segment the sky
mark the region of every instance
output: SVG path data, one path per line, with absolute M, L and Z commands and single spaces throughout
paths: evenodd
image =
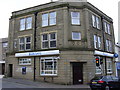
M 26 8 L 35 6 L 46 3 L 51 2 L 51 0 L 1 0 L 0 3 L 0 27 L 1 25 L 0 32 L 0 38 L 4 38 L 8 37 L 9 25 L 9 19 L 12 14 L 13 11 L 16 11 L 21 10 Z M 99 9 L 113 19 L 114 26 L 115 40 L 117 43 L 118 39 L 118 4 L 119 0 L 86 0 L 89 2 Z M 52 0 L 55 1 L 57 0 Z

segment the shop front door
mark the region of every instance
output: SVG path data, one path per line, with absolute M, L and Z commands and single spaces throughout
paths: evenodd
M 72 63 L 72 67 L 73 75 L 73 84 L 83 84 L 83 63 L 82 63 L 74 62 L 76 63 Z

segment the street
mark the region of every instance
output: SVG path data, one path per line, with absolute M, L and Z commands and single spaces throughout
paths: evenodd
M 37 82 L 36 80 L 36 82 L 28 80 L 19 79 L 9 78 L 1 78 L 0 80 L 2 80 L 2 87 L 3 89 L 1 90 L 9 90 L 11 87 L 12 90 L 18 88 L 16 89 L 21 89 L 19 90 L 23 89 L 22 90 L 26 88 L 27 90 L 27 88 L 31 90 L 32 89 L 38 89 L 39 88 L 39 90 L 40 90 L 40 88 L 43 89 L 44 87 L 45 90 L 49 89 L 50 90 L 51 87 L 52 90 L 55 89 L 59 89 L 60 87 L 60 90 L 64 90 L 69 89 L 74 90 L 72 89 L 76 90 L 81 89 L 85 89 L 89 90 L 89 88 L 90 90 L 89 85 L 61 85 L 55 84 L 44 82 Z

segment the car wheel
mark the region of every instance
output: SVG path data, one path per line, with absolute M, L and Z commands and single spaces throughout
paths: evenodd
M 109 86 L 107 86 L 106 85 L 105 90 L 110 90 Z

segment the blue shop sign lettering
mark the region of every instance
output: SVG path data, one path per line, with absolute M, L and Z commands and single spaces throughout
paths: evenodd
M 42 54 L 39 52 L 31 52 L 30 51 L 29 56 L 37 56 Z

